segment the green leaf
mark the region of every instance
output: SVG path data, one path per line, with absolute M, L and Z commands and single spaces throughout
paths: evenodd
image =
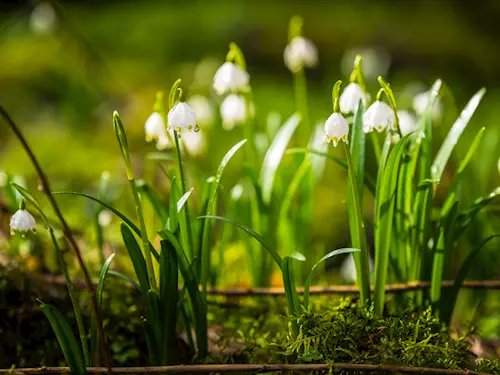
M 287 302 L 289 316 L 297 315 L 300 311 L 300 303 L 297 292 L 296 287 L 294 271 L 292 261 L 292 259 L 298 259 L 291 256 L 284 256 L 282 264 L 283 264 L 282 273 L 285 293 L 285 297 Z M 292 327 L 292 333 L 293 337 L 296 337 L 298 333 L 297 321 L 295 319 L 291 321 Z
M 190 196 L 194 188 L 192 188 L 188 191 L 178 200 L 177 205 L 177 211 L 179 214 Z
M 251 229 L 231 219 L 225 217 L 217 216 L 200 216 L 199 219 L 214 219 L 224 221 L 229 223 L 241 229 L 258 241 L 269 253 L 273 258 L 279 267 L 282 268 L 282 259 L 278 253 L 273 249 L 267 246 L 263 237 Z
M 400 161 L 405 147 L 415 133 L 411 133 L 401 138 L 390 153 L 385 166 L 382 161 L 384 157 L 382 156 L 379 168 L 383 168 L 377 183 L 377 189 L 375 231 L 375 259 L 374 282 L 374 309 L 376 314 L 382 315 L 385 301 L 385 290 L 389 260 L 389 252 L 391 247 L 394 211 L 396 196 L 395 197 Z M 390 136 L 389 134 L 386 139 L 386 145 L 387 140 Z
M 136 185 L 140 193 L 144 195 L 150 203 L 158 217 L 160 218 L 162 226 L 164 226 L 168 219 L 168 213 L 163 202 L 158 195 L 145 181 L 141 180 L 136 182 Z
M 41 309 L 49 321 L 58 341 L 66 361 L 70 369 L 72 374 L 87 374 L 86 369 L 80 348 L 73 334 L 70 326 L 66 319 L 56 307 L 43 303 L 41 305 Z
M 431 169 L 431 175 L 433 179 L 440 180 L 445 167 L 455 146 L 477 108 L 486 91 L 484 88 L 476 93 L 470 100 L 450 130 L 437 155 Z
M 108 273 L 109 275 L 117 277 L 127 282 L 137 290 L 138 292 L 142 293 L 140 285 L 136 282 L 124 274 L 121 273 L 117 271 L 110 270 Z
M 308 307 L 309 297 L 310 286 L 312 282 L 313 274 L 320 264 L 329 259 L 337 255 L 349 253 L 360 252 L 360 249 L 350 248 L 344 248 L 340 249 L 334 250 L 324 256 L 318 261 L 314 264 L 309 273 L 304 286 L 303 306 L 307 311 Z
M 117 216 L 122 220 L 139 236 L 141 236 L 141 233 L 138 227 L 129 219 L 119 211 L 114 208 L 108 204 L 96 198 L 86 194 L 77 192 L 53 192 L 52 195 L 73 195 L 77 196 L 84 197 L 100 204 L 106 208 Z M 159 255 L 155 248 L 150 244 L 149 244 L 151 252 L 158 261 Z
M 265 204 L 269 204 L 271 200 L 273 185 L 277 170 L 284 154 L 287 146 L 295 131 L 299 124 L 301 119 L 299 114 L 296 113 L 290 117 L 280 129 L 277 134 L 267 152 L 266 152 L 260 174 L 260 183 L 262 187 L 262 196 Z
M 479 253 L 491 240 L 500 236 L 498 233 L 497 235 L 492 235 L 485 239 L 479 246 L 472 250 L 464 260 L 458 271 L 451 289 L 442 295 L 442 300 L 440 303 L 440 307 L 441 319 L 447 324 L 449 324 L 455 307 L 459 291 L 466 277 L 471 266 Z
M 142 293 L 146 298 L 149 288 L 149 282 L 147 270 L 145 261 L 141 250 L 134 236 L 128 226 L 122 223 L 120 227 L 124 243 L 126 248 L 128 252 L 134 268 L 140 287 Z
M 362 100 L 360 100 L 355 114 L 354 121 L 352 128 L 351 145 L 351 154 L 357 181 L 357 184 L 360 200 L 362 200 L 363 190 L 364 186 L 365 174 L 365 134 L 363 130 L 363 124 L 362 120 L 364 109 L 364 105 Z
M 233 146 L 225 155 L 222 159 L 218 167 L 214 182 L 211 183 L 210 197 L 204 213 L 206 217 L 215 214 L 217 194 L 221 179 L 224 171 L 229 162 L 239 149 L 248 141 L 244 139 Z M 203 297 L 205 300 L 206 294 L 205 296 L 210 270 L 210 246 L 209 239 L 211 226 L 205 224 L 203 227 L 200 257 L 201 265 L 200 280 L 203 292 Z

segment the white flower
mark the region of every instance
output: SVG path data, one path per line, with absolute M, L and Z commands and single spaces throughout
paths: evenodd
M 145 122 L 145 137 L 147 142 L 158 139 L 164 134 L 166 130 L 164 122 L 162 116 L 158 113 L 154 111 Z
M 328 141 L 332 141 L 333 145 L 336 147 L 339 141 L 342 140 L 346 143 L 348 143 L 348 139 L 349 127 L 347 120 L 339 113 L 333 113 L 327 120 L 324 127 L 325 131 Z
M 185 148 L 190 155 L 195 156 L 201 155 L 205 151 L 206 147 L 205 137 L 201 133 L 189 132 L 182 135 L 181 149 Z
M 197 122 L 200 126 L 204 126 L 213 124 L 214 120 L 214 109 L 210 102 L 206 97 L 199 95 L 194 95 L 187 100 L 187 102 L 191 107 L 196 114 Z
M 408 111 L 404 110 L 398 110 L 397 113 L 399 121 L 399 125 L 402 135 L 404 136 L 412 132 L 417 130 L 417 119 L 413 114 Z M 397 143 L 400 138 L 399 133 L 395 132 L 392 136 L 392 142 Z M 397 130 L 395 128 L 393 130 Z
M 394 113 L 391 107 L 384 102 L 377 100 L 367 109 L 363 116 L 363 132 L 368 133 L 375 129 L 380 132 L 387 128 L 392 128 L 395 122 L 395 118 Z
M 113 216 L 112 212 L 106 209 L 103 210 L 98 213 L 98 222 L 101 227 L 108 227 L 110 224 L 112 220 Z
M 430 91 L 426 91 L 418 94 L 413 98 L 413 107 L 416 113 L 421 117 L 425 112 L 429 103 Z M 436 119 L 440 118 L 442 113 L 442 104 L 440 100 L 436 100 L 436 101 L 432 110 L 432 117 Z
M 31 14 L 29 23 L 31 28 L 33 32 L 40 34 L 47 34 L 54 30 L 56 25 L 57 21 L 56 13 L 50 2 L 42 2 L 34 8 Z
M 310 40 L 300 36 L 294 37 L 286 47 L 284 51 L 284 61 L 286 66 L 289 70 L 293 72 L 297 72 L 306 67 L 310 68 L 316 66 L 318 62 L 318 54 L 317 50 L 315 46 Z
M 247 119 L 247 107 L 245 99 L 241 95 L 231 94 L 225 98 L 220 107 L 220 112 L 223 122 L 223 127 L 225 130 L 229 130 L 233 129 L 235 125 L 244 123 Z
M 248 91 L 250 78 L 248 73 L 235 64 L 230 62 L 225 62 L 217 71 L 214 76 L 213 82 L 213 86 L 216 92 L 220 95 L 224 94 L 228 92 L 233 92 Z
M 178 132 L 185 130 L 196 130 L 196 116 L 194 112 L 188 104 L 184 102 L 179 102 L 169 111 L 168 116 L 168 125 L 173 128 Z
M 365 105 L 366 103 L 366 96 L 362 89 L 357 83 L 351 82 L 345 88 L 340 96 L 339 101 L 340 108 L 343 113 L 354 113 L 356 110 L 360 100 L 362 100 Z
M 159 151 L 163 151 L 163 150 L 172 148 L 173 145 L 172 144 L 169 138 L 166 133 L 163 133 L 158 139 L 157 144 L 156 142 L 156 147 Z
M 356 283 L 356 270 L 354 258 L 352 254 L 348 254 L 346 258 L 342 263 L 340 272 L 341 276 L 345 281 L 354 283 L 355 281 Z M 369 261 L 370 275 L 371 273 L 372 275 L 374 266 L 373 261 L 370 257 Z
M 19 210 L 14 213 L 10 220 L 10 224 L 11 234 L 13 234 L 17 231 L 23 233 L 30 231 L 35 231 L 35 227 L 36 223 L 34 218 L 25 208 L 24 202 L 22 199 L 21 201 Z

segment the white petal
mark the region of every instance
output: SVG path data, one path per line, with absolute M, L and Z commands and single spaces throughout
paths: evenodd
M 294 37 L 286 47 L 284 51 L 284 61 L 287 68 L 293 72 L 296 72 L 305 67 L 313 67 L 317 65 L 318 61 L 318 54 L 317 50 L 315 46 L 310 40 L 303 37 Z
M 417 128 L 417 120 L 415 116 L 409 112 L 405 110 L 400 110 L 396 112 L 398 116 L 400 129 L 403 136 L 404 136 L 416 130 Z
M 244 123 L 247 119 L 247 106 L 245 100 L 241 95 L 231 94 L 225 98 L 221 105 L 220 109 L 220 113 L 223 121 L 223 127 L 227 130 L 231 130 L 235 125 Z
M 145 126 L 146 141 L 150 142 L 151 141 L 158 138 L 165 133 L 165 125 L 163 120 L 160 114 L 156 112 L 153 112 L 146 121 Z
M 179 102 L 169 111 L 168 116 L 168 125 L 177 130 L 193 130 L 196 126 L 196 116 L 194 112 L 188 104 L 184 102 Z
M 27 210 L 23 209 L 20 209 L 14 213 L 10 220 L 10 225 L 11 231 L 16 232 L 14 231 L 24 232 L 31 231 L 35 230 L 35 226 L 36 224 L 35 220 L 31 214 Z
M 366 103 L 366 96 L 361 87 L 357 84 L 352 82 L 347 85 L 340 96 L 339 101 L 340 108 L 343 113 L 354 113 L 356 110 L 360 100 Z
M 249 74 L 245 71 L 235 64 L 230 62 L 225 62 L 217 71 L 214 76 L 213 86 L 217 94 L 221 95 L 228 92 L 234 92 L 247 91 L 249 84 Z
M 339 113 L 333 113 L 327 120 L 324 127 L 327 138 L 333 142 L 334 146 L 336 146 L 339 140 L 344 140 L 347 144 L 347 139 L 349 131 L 349 125 L 346 119 Z
M 159 139 L 158 140 L 156 144 L 156 148 L 160 151 L 170 148 L 173 146 L 169 138 L 166 134 L 166 133 L 157 138 Z
M 424 114 L 427 108 L 428 102 L 429 104 L 430 91 L 426 91 L 416 95 L 413 100 L 413 107 L 416 113 L 420 116 Z M 442 113 L 442 104 L 440 100 L 437 100 L 432 111 L 432 118 L 440 118 Z
M 194 156 L 200 155 L 204 153 L 206 146 L 205 138 L 201 132 L 189 132 L 182 135 L 181 141 L 181 145 L 187 149 L 188 153 Z
M 209 100 L 205 97 L 200 95 L 194 95 L 187 100 L 187 102 L 196 114 L 197 123 L 201 126 L 209 125 L 213 124 L 214 120 L 214 109 L 212 105 Z
M 387 128 L 391 128 L 395 122 L 395 117 L 392 108 L 388 106 L 385 102 L 379 101 L 375 101 L 366 111 L 363 116 L 363 129 L 365 133 L 372 131 L 376 129 L 379 133 Z

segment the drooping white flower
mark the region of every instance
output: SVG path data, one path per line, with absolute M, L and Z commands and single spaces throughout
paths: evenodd
M 220 107 L 220 112 L 223 122 L 223 127 L 225 130 L 229 130 L 233 129 L 235 125 L 244 123 L 247 119 L 247 105 L 245 100 L 241 95 L 231 94 L 225 98 Z
M 399 121 L 399 125 L 402 135 L 404 136 L 416 130 L 417 130 L 417 119 L 413 114 L 408 111 L 404 110 L 398 110 L 397 113 Z M 392 142 L 395 143 L 400 139 L 399 133 L 394 132 L 392 136 Z M 395 127 L 395 123 L 394 125 L 393 127 Z M 395 130 L 397 129 L 392 129 Z
M 421 117 L 425 112 L 429 103 L 430 91 L 426 91 L 416 95 L 413 99 L 412 105 L 416 113 Z M 438 99 L 435 103 L 431 113 L 433 118 L 437 119 L 441 117 L 442 113 L 442 102 Z
M 164 134 L 163 134 L 159 137 L 157 142 L 156 145 L 157 150 L 162 151 L 173 147 L 171 140 L 169 138 L 165 132 Z
M 23 234 L 29 231 L 35 232 L 35 227 L 36 223 L 34 217 L 26 210 L 24 200 L 20 200 L 19 210 L 14 213 L 10 220 L 10 224 L 11 234 L 15 234 L 15 232 L 19 232 Z
M 111 223 L 113 216 L 112 212 L 106 209 L 103 210 L 98 213 L 98 222 L 101 227 L 108 227 Z
M 189 154 L 193 156 L 197 156 L 203 154 L 206 149 L 206 143 L 205 138 L 202 133 L 189 132 L 182 135 L 181 140 L 181 149 L 186 149 Z
M 366 96 L 362 89 L 357 83 L 351 82 L 345 88 L 340 96 L 339 101 L 340 109 L 342 113 L 354 113 L 356 110 L 360 100 L 362 100 L 365 105 L 366 103 Z
M 213 86 L 217 94 L 222 95 L 229 92 L 243 92 L 248 91 L 250 78 L 248 73 L 240 68 L 239 66 L 231 62 L 225 62 L 217 71 L 214 76 L 213 82 Z
M 356 270 L 354 258 L 352 254 L 348 254 L 348 255 L 343 262 L 341 266 L 340 272 L 341 276 L 345 281 L 353 283 L 356 282 L 357 277 L 356 272 Z M 369 265 L 370 273 L 372 276 L 374 266 L 372 258 L 370 256 L 369 261 Z
M 57 18 L 56 13 L 52 5 L 48 1 L 41 3 L 34 8 L 31 14 L 29 24 L 33 32 L 40 34 L 47 34 L 53 31 L 57 23 Z
M 394 113 L 391 107 L 382 101 L 376 100 L 366 111 L 363 116 L 363 131 L 366 133 L 372 132 L 374 129 L 381 132 L 387 128 L 391 128 L 395 122 L 395 118 Z
M 326 120 L 324 128 L 328 141 L 332 141 L 333 145 L 336 147 L 339 141 L 342 140 L 346 143 L 348 143 L 349 124 L 345 118 L 339 113 L 334 113 Z
M 178 132 L 185 130 L 190 130 L 188 131 L 196 130 L 196 117 L 195 113 L 192 109 L 187 103 L 183 102 L 179 102 L 169 111 L 168 116 L 168 125 L 174 129 Z
M 315 46 L 309 39 L 299 36 L 292 39 L 286 47 L 284 51 L 284 61 L 286 66 L 289 70 L 293 72 L 297 72 L 304 68 L 308 68 L 316 66 L 318 62 L 318 54 L 317 50 Z
M 207 126 L 213 124 L 214 120 L 214 109 L 212 105 L 209 100 L 205 97 L 200 95 L 194 95 L 187 100 L 187 102 L 192 108 L 196 115 L 197 122 L 200 127 Z
M 158 113 L 154 111 L 148 118 L 145 123 L 145 136 L 147 143 L 158 139 L 165 133 L 166 129 L 162 116 Z

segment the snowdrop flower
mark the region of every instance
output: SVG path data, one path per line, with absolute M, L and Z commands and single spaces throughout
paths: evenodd
M 372 132 L 375 128 L 379 132 L 381 132 L 387 128 L 391 128 L 395 123 L 395 118 L 394 113 L 391 107 L 382 101 L 376 100 L 366 111 L 363 116 L 363 131 L 366 133 Z
M 339 101 L 340 108 L 342 113 L 354 113 L 356 110 L 360 100 L 362 100 L 365 105 L 366 103 L 366 96 L 364 92 L 361 87 L 357 83 L 351 82 L 345 88 L 340 96 Z
M 399 121 L 399 125 L 402 135 L 404 136 L 416 130 L 417 130 L 417 119 L 413 114 L 408 111 L 404 110 L 398 110 L 397 113 Z M 392 142 L 396 143 L 400 138 L 399 133 L 395 132 L 392 137 Z M 397 129 L 392 129 L 395 130 Z
M 168 125 L 174 129 L 178 132 L 181 132 L 182 130 L 197 131 L 196 120 L 196 116 L 194 112 L 188 104 L 184 102 L 179 102 L 169 111 L 168 116 Z
M 341 139 L 346 143 L 348 143 L 348 139 L 349 127 L 347 120 L 339 113 L 334 113 L 326 120 L 324 128 L 327 138 L 328 142 L 331 140 L 335 148 Z
M 24 237 L 24 233 L 30 231 L 35 232 L 35 228 L 36 222 L 32 215 L 26 210 L 25 203 L 22 198 L 19 205 L 19 210 L 14 213 L 10 220 L 10 227 L 12 236 L 16 232 L 21 232 Z
M 54 9 L 49 2 L 42 2 L 34 8 L 31 14 L 29 24 L 33 32 L 40 34 L 45 34 L 49 33 L 54 30 L 57 22 L 56 14 Z
M 289 70 L 293 72 L 297 72 L 306 67 L 310 68 L 316 66 L 318 62 L 318 54 L 317 50 L 315 46 L 309 39 L 299 36 L 294 37 L 286 47 L 284 51 L 284 61 L 286 66 Z
M 353 283 L 356 282 L 356 270 L 354 258 L 352 254 L 348 254 L 348 255 L 344 261 L 341 266 L 340 272 L 341 276 L 345 281 Z M 369 262 L 370 274 L 374 273 L 373 272 L 373 268 L 374 266 L 373 261 L 370 257 Z
M 416 113 L 420 116 L 424 114 L 426 109 L 429 102 L 430 91 L 426 91 L 416 95 L 413 99 L 413 107 Z M 440 118 L 442 113 L 442 105 L 441 101 L 437 100 L 432 111 L 432 117 L 436 119 Z
M 153 112 L 146 121 L 145 126 L 145 137 L 147 142 L 151 142 L 151 141 L 159 139 L 165 133 L 166 129 L 162 116 L 158 112 Z
M 157 150 L 161 151 L 172 148 L 172 144 L 169 138 L 166 133 L 164 133 L 159 137 L 157 142 L 156 145 Z
M 199 95 L 194 95 L 186 101 L 196 114 L 197 122 L 200 126 L 204 126 L 213 124 L 214 120 L 214 109 L 210 102 L 206 97 Z
M 229 130 L 233 129 L 235 125 L 244 123 L 247 119 L 247 107 L 245 99 L 241 95 L 231 94 L 225 98 L 220 107 L 220 112 L 223 122 L 223 127 L 225 130 Z
M 248 91 L 249 85 L 249 74 L 237 65 L 231 62 L 225 62 L 217 71 L 214 76 L 213 82 L 213 86 L 215 90 L 218 95 L 222 95 L 229 92 L 243 92 Z
M 101 227 L 108 227 L 112 221 L 113 215 L 110 210 L 105 209 L 105 210 L 100 211 L 98 215 L 98 222 Z

